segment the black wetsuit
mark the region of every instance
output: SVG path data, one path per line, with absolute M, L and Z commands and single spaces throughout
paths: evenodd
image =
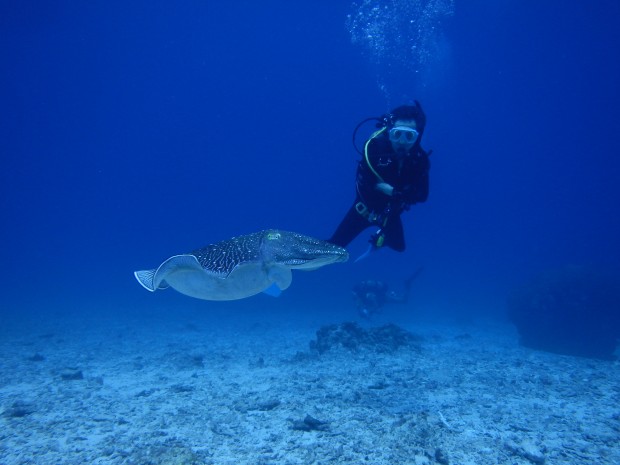
M 356 198 L 352 206 L 330 239 L 335 244 L 345 247 L 366 228 L 373 225 L 381 227 L 385 245 L 397 251 L 403 251 L 405 247 L 403 228 L 400 215 L 412 205 L 427 200 L 429 189 L 429 174 L 430 164 L 428 155 L 420 146 L 418 141 L 405 156 L 395 153 L 388 138 L 387 131 L 383 132 L 370 140 L 367 147 L 368 161 L 365 156 L 359 161 L 356 180 Z M 376 189 L 376 185 L 382 181 L 394 187 L 393 196 L 387 195 Z

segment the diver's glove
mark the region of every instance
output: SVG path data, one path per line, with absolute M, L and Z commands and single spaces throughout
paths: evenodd
M 392 196 L 392 201 L 394 205 L 398 205 L 401 210 L 409 210 L 412 203 L 412 197 L 414 193 L 414 190 L 412 186 L 407 186 L 401 190 L 394 190 Z
M 406 192 L 398 190 L 394 189 L 392 193 L 392 199 L 393 203 L 397 204 L 404 203 L 405 193 Z
M 402 191 L 395 191 L 393 192 L 391 204 L 395 206 L 399 210 L 396 210 L 400 212 L 404 210 L 408 210 L 410 206 L 407 201 L 407 193 Z

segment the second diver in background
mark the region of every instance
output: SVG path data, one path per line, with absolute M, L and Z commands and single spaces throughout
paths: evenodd
M 370 318 L 373 314 L 380 313 L 384 305 L 391 303 L 404 304 L 408 303 L 411 285 L 413 281 L 421 272 L 423 268 L 419 268 L 410 276 L 404 281 L 403 292 L 399 293 L 389 289 L 388 285 L 384 282 L 379 280 L 365 280 L 358 283 L 354 286 L 352 290 L 359 315 L 364 318 Z

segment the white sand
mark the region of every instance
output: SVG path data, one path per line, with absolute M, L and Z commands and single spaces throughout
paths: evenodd
M 363 464 L 425 464 L 446 463 L 464 465 L 525 464 L 620 464 L 620 364 L 548 354 L 520 348 L 511 326 L 460 327 L 423 325 L 409 329 L 423 337 L 420 349 L 402 349 L 392 354 L 338 349 L 320 355 L 296 356 L 299 351 L 310 355 L 308 345 L 318 327 L 274 327 L 267 324 L 218 329 L 201 322 L 136 321 L 39 324 L 36 330 L 4 330 L 0 338 L 0 464 Z M 329 423 L 325 431 L 293 431 L 293 423 L 309 416 Z M 82 371 L 83 380 L 62 380 L 62 376 Z M 41 361 L 28 360 L 37 353 L 45 358 Z

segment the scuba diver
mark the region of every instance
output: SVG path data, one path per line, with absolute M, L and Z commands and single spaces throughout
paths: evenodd
M 419 268 L 408 278 L 404 281 L 403 292 L 399 293 L 389 290 L 388 286 L 385 282 L 377 280 L 365 280 L 358 283 L 352 289 L 358 312 L 362 318 L 370 318 L 373 314 L 380 313 L 383 306 L 388 303 L 406 304 L 408 302 L 411 285 L 413 281 L 421 272 L 423 268 Z
M 426 152 L 420 145 L 426 122 L 426 117 L 419 102 L 415 100 L 415 105 L 404 105 L 396 108 L 390 113 L 378 118 L 368 118 L 357 125 L 353 133 L 353 144 L 362 157 L 358 164 L 356 179 L 356 197 L 351 207 L 329 241 L 338 245 L 345 247 L 365 229 L 374 226 L 378 228 L 370 239 L 371 246 L 366 254 L 385 245 L 400 253 L 406 248 L 402 223 L 400 215 L 414 204 L 427 200 L 429 188 L 430 151 Z M 365 143 L 363 153 L 355 144 L 355 136 L 361 125 L 372 120 L 378 120 L 377 129 Z

